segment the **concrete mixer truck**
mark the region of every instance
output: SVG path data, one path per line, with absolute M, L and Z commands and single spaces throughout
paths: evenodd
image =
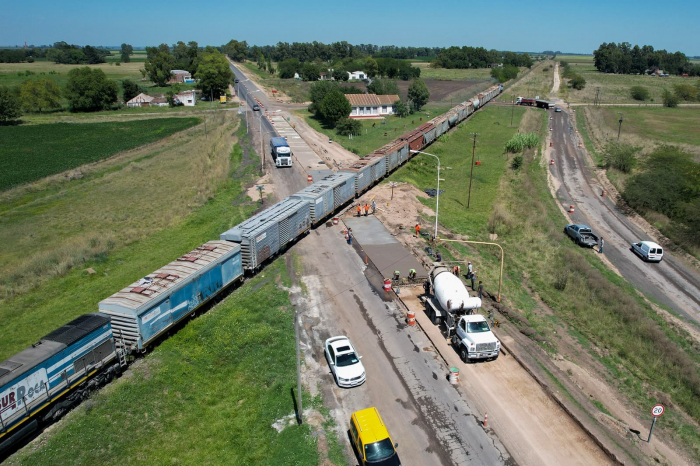
M 439 325 L 441 321 L 445 324 L 448 340 L 451 336 L 452 343 L 463 361 L 482 359 L 496 359 L 500 351 L 500 342 L 492 332 L 485 317 L 480 314 L 473 312 L 481 307 L 481 299 L 477 297 L 470 297 L 468 292 L 461 280 L 445 267 L 440 266 L 434 268 L 429 275 L 429 281 L 432 294 L 427 294 L 424 300 L 427 312 L 433 324 Z

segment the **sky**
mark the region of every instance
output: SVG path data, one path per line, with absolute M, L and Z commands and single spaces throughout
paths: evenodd
M 79 45 L 118 45 L 128 43 L 137 47 L 195 40 L 201 45 L 222 45 L 231 39 L 245 40 L 251 45 L 272 45 L 278 42 L 332 42 L 344 40 L 353 44 L 413 46 L 480 46 L 490 49 L 538 52 L 548 50 L 577 53 L 591 53 L 603 42 L 628 42 L 700 57 L 700 35 L 697 31 L 697 19 L 700 15 L 700 2 L 633 0 L 536 1 L 516 0 L 489 1 L 469 0 L 439 2 L 407 0 L 335 2 L 331 0 L 243 1 L 124 0 L 117 2 L 86 0 L 32 0 L 8 1 L 2 7 L 0 15 L 0 46 L 29 44 L 39 45 L 62 41 Z

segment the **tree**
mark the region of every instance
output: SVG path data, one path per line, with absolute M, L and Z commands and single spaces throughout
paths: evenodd
M 228 61 L 224 55 L 215 50 L 208 53 L 205 52 L 202 56 L 195 77 L 198 79 L 197 88 L 202 90 L 203 95 L 208 96 L 217 96 L 224 95 L 228 89 L 229 84 L 233 78 L 233 74 L 230 69 Z
M 121 45 L 121 62 L 127 63 L 130 62 L 130 55 L 133 54 L 133 47 L 128 44 L 124 43 L 122 44 Z
M 569 83 L 571 87 L 578 90 L 582 90 L 585 86 L 586 85 L 586 81 L 581 75 L 575 74 L 574 74 Z
M 169 47 L 165 44 L 161 44 L 158 48 L 154 47 L 146 47 L 147 57 L 145 64 L 145 69 L 149 79 L 159 87 L 164 87 L 171 80 L 171 70 L 174 69 L 175 61 L 174 57 L 170 54 Z
M 666 107 L 672 108 L 677 107 L 679 102 L 679 98 L 674 94 L 667 89 L 665 87 L 662 95 L 663 105 Z
M 101 69 L 92 69 L 88 67 L 83 67 L 70 70 L 68 74 L 69 79 L 66 88 L 66 95 L 73 111 L 93 111 L 109 109 L 118 100 L 118 88 L 117 84 L 109 80 L 105 74 Z
M 603 153 L 606 168 L 613 167 L 625 173 L 630 173 L 637 164 L 637 155 L 642 149 L 641 147 L 637 147 L 627 144 L 615 142 L 609 142 L 606 146 Z
M 674 90 L 674 93 L 679 99 L 687 101 L 696 101 L 698 94 L 698 89 L 690 84 L 677 84 L 673 86 Z
M 394 113 L 398 116 L 403 118 L 404 117 L 408 116 L 410 112 L 408 107 L 403 101 L 399 100 L 397 100 L 394 104 Z
M 302 67 L 300 75 L 304 81 L 317 81 L 320 76 L 320 72 L 318 68 L 312 63 L 305 63 Z
M 429 101 L 430 93 L 425 82 L 421 79 L 414 79 L 412 83 L 408 89 L 408 97 L 413 104 L 417 112 Z
M 41 112 L 42 110 L 60 107 L 61 89 L 54 81 L 47 79 L 40 80 L 28 80 L 22 83 L 20 87 L 20 100 L 24 109 L 30 112 Z
M 348 73 L 347 72 L 343 67 L 339 66 L 333 69 L 332 74 L 333 79 L 337 81 L 348 81 L 349 77 Z
M 320 111 L 323 118 L 330 124 L 334 126 L 342 118 L 346 118 L 352 112 L 352 107 L 349 101 L 340 90 L 336 88 L 324 97 L 320 105 Z
M 246 41 L 240 42 L 236 40 L 230 40 L 228 43 L 221 47 L 223 52 L 231 58 L 231 60 L 238 62 L 243 62 L 247 58 L 248 54 L 248 46 Z
M 399 89 L 397 84 L 395 80 L 390 80 L 374 79 L 367 87 L 367 91 L 370 93 L 380 95 L 399 95 Z
M 346 117 L 339 120 L 336 125 L 336 131 L 338 135 L 346 136 L 351 134 L 355 135 L 361 133 L 362 129 L 362 125 L 360 121 L 352 119 Z
M 123 94 L 123 100 L 125 103 L 135 97 L 142 92 L 142 89 L 134 82 L 128 79 L 122 80 Z
M 643 101 L 647 100 L 650 96 L 649 91 L 645 87 L 637 85 L 630 88 L 630 95 L 634 100 Z
M 378 66 L 377 61 L 372 58 L 368 58 L 365 60 L 364 67 L 364 71 L 365 73 L 370 79 L 373 78 L 377 75 L 378 70 Z
M 309 105 L 308 109 L 319 117 L 323 115 L 320 113 L 321 103 L 327 94 L 334 90 L 338 89 L 338 85 L 333 82 L 323 80 L 310 85 L 309 96 L 312 103 Z
M 278 63 L 278 67 L 279 77 L 282 79 L 290 79 L 295 77 L 295 73 L 300 73 L 302 66 L 298 59 L 294 58 L 290 58 Z
M 20 118 L 21 114 L 21 108 L 20 101 L 15 91 L 6 87 L 0 87 L 0 125 L 10 123 Z

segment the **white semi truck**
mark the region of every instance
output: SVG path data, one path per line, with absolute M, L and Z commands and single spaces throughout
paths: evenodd
M 482 359 L 496 359 L 499 354 L 501 344 L 491 330 L 485 317 L 480 314 L 473 312 L 481 307 L 481 299 L 477 297 L 470 297 L 468 292 L 461 280 L 445 267 L 434 267 L 429 276 L 430 289 L 434 292 L 425 297 L 426 310 L 433 324 L 438 325 L 444 321 L 448 340 L 451 336 L 452 344 L 458 352 L 463 361 Z
M 272 137 L 270 140 L 270 146 L 271 154 L 275 163 L 276 167 L 292 167 L 292 157 L 291 150 L 287 142 L 286 138 L 282 137 Z

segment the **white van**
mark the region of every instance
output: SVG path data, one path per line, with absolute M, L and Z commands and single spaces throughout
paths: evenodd
M 644 261 L 659 262 L 663 259 L 663 248 L 654 242 L 648 241 L 640 241 L 642 242 L 632 243 L 631 247 L 632 251 L 641 257 Z

